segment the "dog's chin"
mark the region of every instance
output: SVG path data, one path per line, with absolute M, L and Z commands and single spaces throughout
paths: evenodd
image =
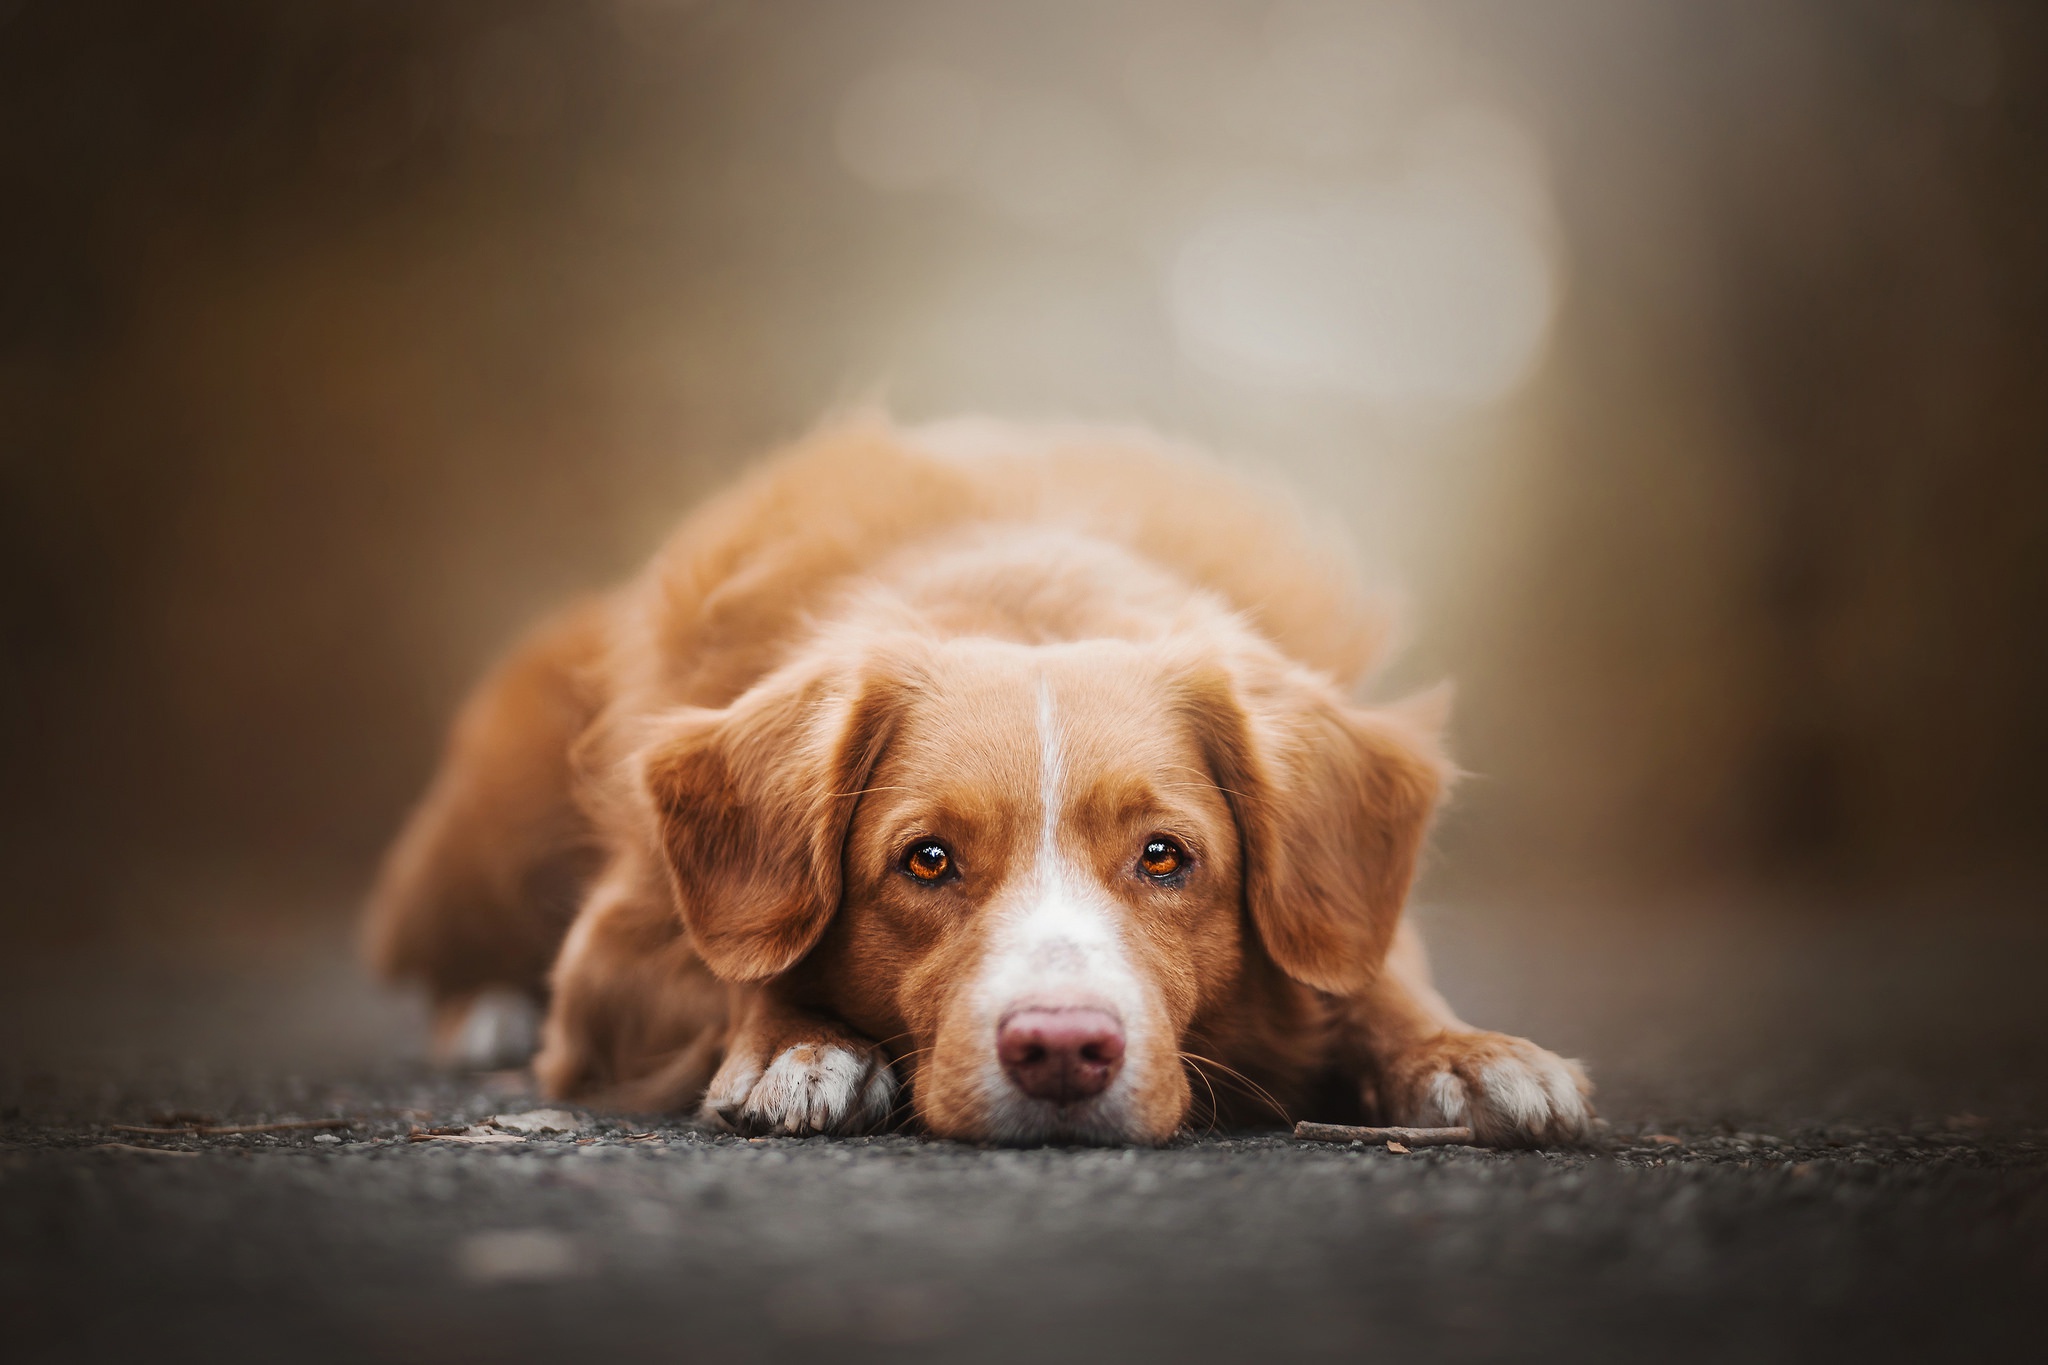
M 1006 1084 L 1001 1091 L 989 1096 L 973 1137 L 1005 1146 L 1084 1145 L 1101 1146 L 1158 1145 L 1171 1135 L 1154 1134 L 1139 1120 L 1130 1090 L 1120 1085 L 1086 1101 L 1062 1104 L 1032 1098 Z

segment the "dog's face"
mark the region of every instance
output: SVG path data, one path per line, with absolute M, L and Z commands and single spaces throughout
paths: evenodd
M 1314 679 L 1271 660 L 1180 638 L 1149 645 L 1109 640 L 1031 647 L 984 639 L 899 639 L 817 651 L 770 678 L 724 711 L 688 712 L 648 749 L 644 769 L 685 919 L 706 962 L 729 980 L 761 980 L 791 972 L 790 987 L 888 1046 L 913 1090 L 918 1118 L 937 1135 L 994 1140 L 1164 1141 L 1182 1124 L 1192 1098 L 1182 1058 L 1191 1026 L 1230 1008 L 1248 971 L 1269 965 L 1324 991 L 1355 991 L 1382 958 L 1444 772 L 1432 741 L 1403 717 L 1346 707 Z
M 921 1118 L 935 1131 L 1000 1139 L 1149 1137 L 1171 1133 L 1188 1104 L 1179 1040 L 1202 1004 L 1226 994 L 1242 963 L 1237 830 L 1191 727 L 1179 717 L 1168 682 L 1141 649 L 1115 641 L 1033 650 L 987 642 L 960 642 L 930 660 L 933 686 L 904 708 L 850 822 L 840 916 L 827 934 L 825 967 L 850 1014 L 869 1028 L 899 1022 L 917 1048 L 915 1093 Z

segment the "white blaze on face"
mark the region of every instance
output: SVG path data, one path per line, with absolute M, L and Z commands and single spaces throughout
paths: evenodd
M 1134 1078 L 1144 1072 L 1149 994 L 1132 968 L 1124 946 L 1116 901 L 1061 849 L 1059 835 L 1068 782 L 1056 711 L 1049 687 L 1041 680 L 1038 697 L 1040 830 L 1032 865 L 993 906 L 996 918 L 975 996 L 987 1056 L 983 1084 L 993 1136 L 1023 1138 L 1059 1133 L 1112 1139 L 1124 1136 Z M 1125 1064 L 1107 1092 L 1063 1115 L 1052 1104 L 1026 1096 L 1011 1084 L 996 1057 L 996 1034 L 1003 1018 L 1021 1008 L 1103 1008 L 1121 1020 L 1125 1035 Z
M 1042 871 L 1055 865 L 1058 859 L 1058 828 L 1067 780 L 1063 747 L 1061 743 L 1056 713 L 1049 685 L 1041 678 L 1038 690 L 1037 726 L 1040 746 L 1039 783 L 1040 807 L 1040 833 L 1036 870 Z

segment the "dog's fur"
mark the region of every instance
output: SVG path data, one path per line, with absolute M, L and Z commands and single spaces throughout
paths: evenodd
M 1347 699 L 1384 644 L 1382 623 L 1340 555 L 1318 545 L 1286 503 L 1201 458 L 1128 433 L 1036 432 L 972 422 L 907 431 L 873 416 L 832 424 L 691 517 L 638 579 L 539 628 L 480 687 L 458 718 L 440 773 L 388 858 L 369 913 L 370 952 L 384 974 L 426 982 L 451 1033 L 481 993 L 511 986 L 547 1003 L 536 1073 L 545 1092 L 645 1111 L 702 1108 L 747 1132 L 852 1132 L 904 1120 L 961 1139 L 1161 1142 L 1188 1125 L 1363 1116 L 1405 1124 L 1469 1123 L 1495 1144 L 1572 1140 L 1591 1120 L 1581 1070 L 1524 1040 L 1468 1028 L 1434 991 L 1402 903 L 1450 767 L 1440 747 L 1441 698 L 1373 708 Z M 995 1058 L 1001 1021 L 1025 1009 L 1086 1009 L 1121 1022 L 1128 1050 L 1109 1088 L 1079 1103 L 1032 1098 Z M 927 885 L 905 872 L 905 849 L 942 840 L 957 876 Z M 1162 834 L 1178 842 L 1186 865 L 1164 880 L 1139 870 L 1140 849 Z

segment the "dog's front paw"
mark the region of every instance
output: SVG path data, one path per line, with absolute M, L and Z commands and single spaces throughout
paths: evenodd
M 822 1041 L 793 1043 L 780 1049 L 765 1066 L 739 1053 L 729 1056 L 707 1091 L 704 1110 L 747 1136 L 867 1133 L 885 1125 L 895 1107 L 898 1079 L 879 1047 Z
M 1446 1031 L 1427 1039 L 1405 1052 L 1384 1060 L 1380 1097 L 1386 1118 L 1398 1124 L 1421 1126 L 1471 1126 L 1478 1142 L 1492 1146 L 1532 1146 L 1584 1141 L 1592 1129 L 1591 1085 L 1581 1066 L 1517 1037 L 1484 1031 Z

